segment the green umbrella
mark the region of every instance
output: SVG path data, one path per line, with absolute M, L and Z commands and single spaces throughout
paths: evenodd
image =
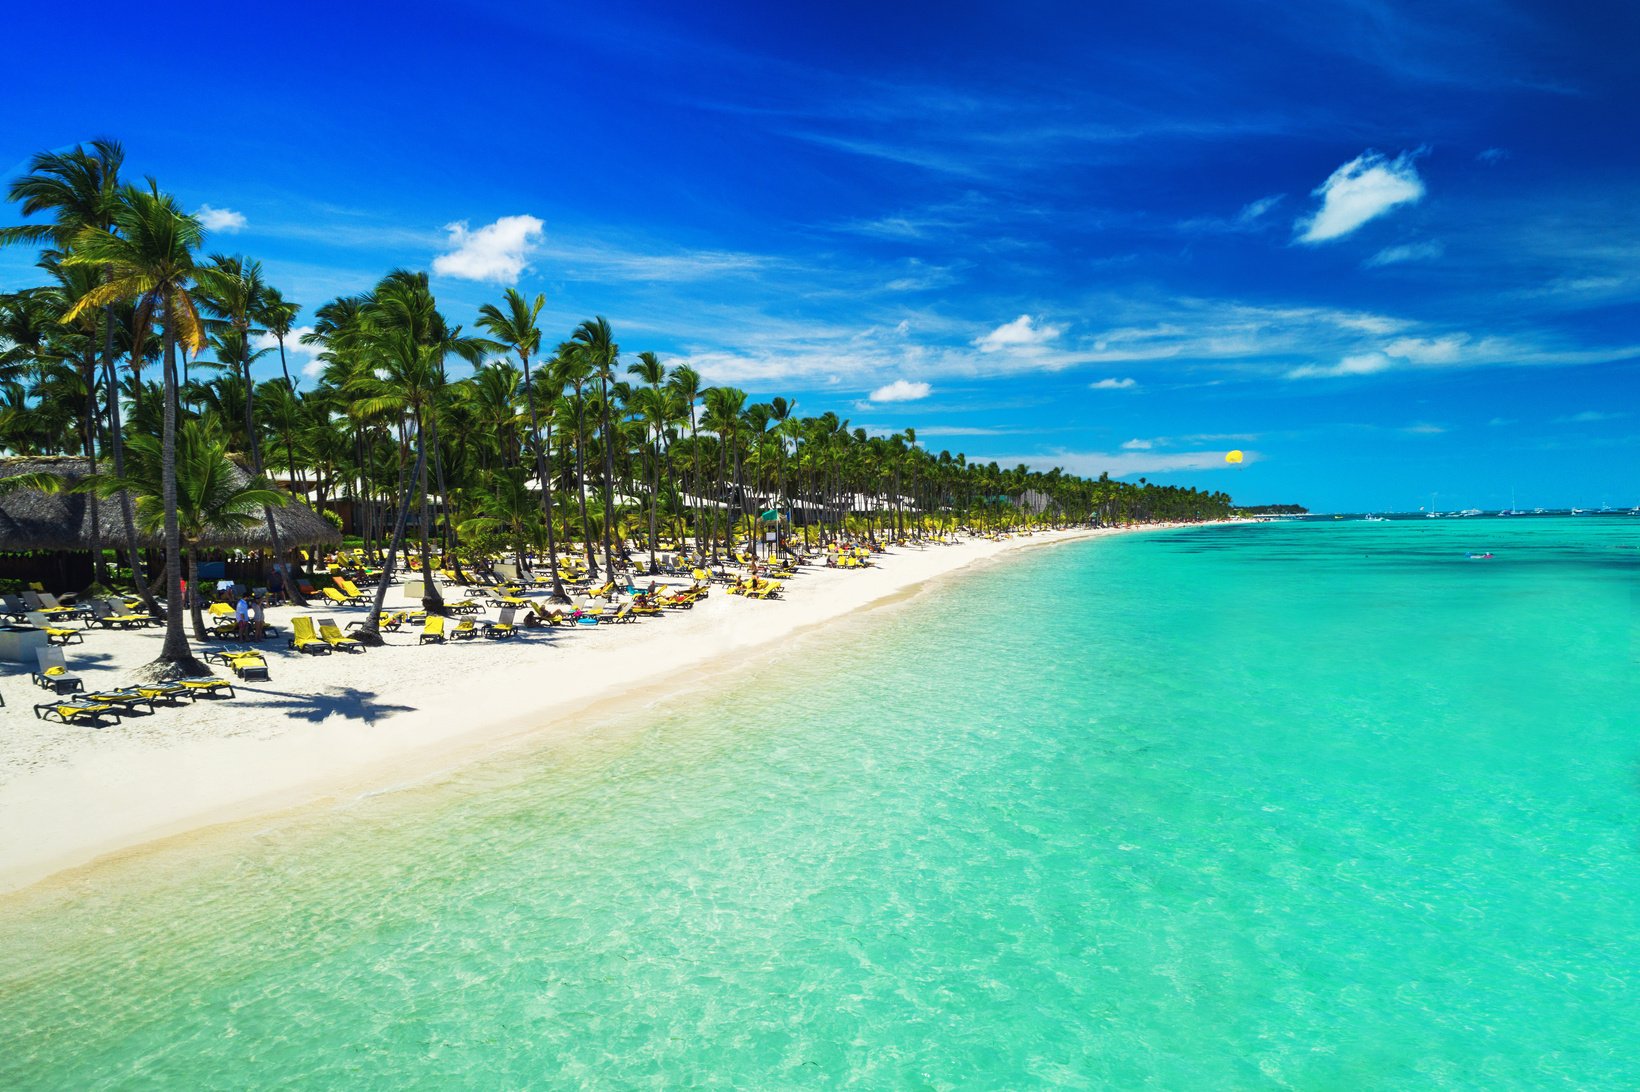
M 777 510 L 769 510 L 761 513 L 760 519 L 766 521 L 777 521 L 782 518 L 780 514 Z

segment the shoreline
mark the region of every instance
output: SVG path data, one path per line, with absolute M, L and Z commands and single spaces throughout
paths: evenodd
M 240 697 L 165 710 L 100 730 L 75 728 L 44 755 L 13 739 L 0 755 L 0 897 L 94 872 L 99 866 L 215 830 L 346 805 L 367 796 L 410 788 L 525 743 L 567 741 L 626 705 L 704 687 L 743 658 L 761 659 L 781 643 L 836 621 L 908 601 L 937 580 L 1031 548 L 1190 525 L 1157 524 L 1134 527 L 1045 532 L 1003 540 L 889 549 L 870 570 L 809 569 L 787 584 L 784 599 L 761 604 L 729 596 L 721 587 L 692 610 L 629 626 L 601 626 L 586 632 L 537 631 L 505 642 L 479 641 L 420 649 L 411 634 L 380 650 L 315 658 L 268 649 L 274 681 L 237 685 Z M 305 678 L 315 692 L 305 697 L 281 689 L 287 680 Z M 28 720 L 54 745 L 64 727 Z M 338 622 L 364 616 L 363 609 L 337 610 Z M 126 636 L 128 643 L 157 639 L 141 631 Z M 113 684 L 86 671 L 88 687 Z M 29 716 L 23 702 L 0 713 Z

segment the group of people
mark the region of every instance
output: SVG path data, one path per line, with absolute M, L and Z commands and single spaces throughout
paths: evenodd
M 239 639 L 261 641 L 264 636 L 266 627 L 265 610 L 266 604 L 264 595 L 254 593 L 242 593 L 235 604 L 235 616 Z

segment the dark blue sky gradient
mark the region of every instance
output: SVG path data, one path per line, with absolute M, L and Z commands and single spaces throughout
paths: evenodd
M 648 348 L 762 397 L 780 393 L 870 428 L 913 427 L 933 450 L 1225 488 L 1244 501 L 1298 500 L 1323 509 L 1485 508 L 1640 503 L 1640 76 L 1640 18 L 1629 4 L 1158 3 L 1134 4 L 520 5 L 291 5 L 254 11 L 186 4 L 151 10 L 90 4 L 66 64 L 61 11 L 34 6 L 9 14 L 15 41 L 42 44 L 9 68 L 0 167 L 14 173 L 30 153 L 107 133 L 125 141 L 132 175 L 153 174 L 188 206 L 235 210 L 244 227 L 212 235 L 209 248 L 259 256 L 287 295 L 310 307 L 367 287 L 393 266 L 424 268 L 457 246 L 445 226 L 535 216 L 517 285 L 548 294 L 549 338 L 596 312 L 608 315 L 627 354 Z M 1333 173 L 1358 159 L 1421 191 L 1321 241 L 1300 241 Z M 434 276 L 451 319 L 466 324 L 513 276 L 478 266 Z M 31 282 L 30 254 L 0 251 L 0 288 Z M 1232 446 L 1249 452 L 1238 469 L 1221 462 Z

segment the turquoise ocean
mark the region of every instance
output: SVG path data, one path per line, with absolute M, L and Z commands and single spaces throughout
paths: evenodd
M 1140 534 L 1036 549 L 960 573 L 903 602 L 811 632 L 708 682 L 592 724 L 575 741 L 526 745 L 425 784 L 148 851 L 0 901 L 0 1088 L 15 1089 L 318 1087 L 1165 1088 L 1637 1087 L 1640 1070 L 1640 519 L 1581 517 L 1268 524 Z

